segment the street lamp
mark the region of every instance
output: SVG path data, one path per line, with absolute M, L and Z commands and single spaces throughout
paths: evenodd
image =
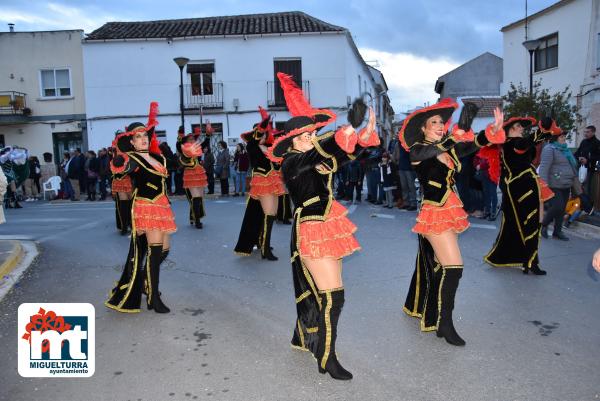
M 189 59 L 184 57 L 177 57 L 173 59 L 175 63 L 176 63 L 180 70 L 180 107 L 181 121 L 181 125 L 185 133 L 184 122 L 184 114 L 183 91 L 183 68 L 189 61 Z
M 530 57 L 530 65 L 529 82 L 530 80 L 529 87 L 529 93 L 530 97 L 532 96 L 533 76 L 533 55 L 536 49 L 540 46 L 541 42 L 540 40 L 534 39 L 532 40 L 528 40 L 523 42 L 522 45 L 528 50 Z

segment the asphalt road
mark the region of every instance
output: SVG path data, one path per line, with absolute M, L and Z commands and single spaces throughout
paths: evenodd
M 432 333 L 420 333 L 417 321 L 401 312 L 412 273 L 416 251 L 416 236 L 410 232 L 416 213 L 385 209 L 364 204 L 351 208 L 350 218 L 360 227 L 357 236 L 364 250 L 345 260 L 346 303 L 340 322 L 337 350 L 341 362 L 355 375 L 351 382 L 339 382 L 318 373 L 313 357 L 289 347 L 295 316 L 289 257 L 290 226 L 275 225 L 273 236 L 274 253 L 281 258 L 276 262 L 263 262 L 258 254 L 242 258 L 233 253 L 243 212 L 243 198 L 229 198 L 223 201 L 207 200 L 204 230 L 196 230 L 187 224 L 187 203 L 181 199 L 173 202 L 179 228 L 161 276 L 163 299 L 173 312 L 164 316 L 145 310 L 138 314 L 121 314 L 102 306 L 108 292 L 118 277 L 127 252 L 128 239 L 116 234 L 112 202 L 85 202 L 60 204 L 28 203 L 23 210 L 7 210 L 8 223 L 0 226 L 0 238 L 21 238 L 39 241 L 40 256 L 10 293 L 0 303 L 0 400 L 10 400 L 446 400 L 600 400 L 600 278 L 589 270 L 591 255 L 599 242 L 573 237 L 570 243 L 544 239 L 540 252 L 542 267 L 548 271 L 547 277 L 525 276 L 517 269 L 493 269 L 482 263 L 482 256 L 491 246 L 498 230 L 493 223 L 479 220 L 460 239 L 466 265 L 455 309 L 456 327 L 468 343 L 464 348 L 451 347 Z M 96 307 L 96 369 L 93 377 L 84 379 L 28 379 L 17 374 L 17 308 L 23 302 L 89 302 Z

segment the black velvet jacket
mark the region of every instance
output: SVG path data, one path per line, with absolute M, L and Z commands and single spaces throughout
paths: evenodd
M 528 136 L 521 138 L 512 137 L 507 138 L 506 142 L 502 145 L 501 160 L 502 169 L 501 173 L 502 181 L 510 181 L 514 178 L 519 176 L 524 172 L 528 170 L 537 175 L 535 168 L 532 163 L 536 155 L 536 150 L 535 145 L 550 138 L 551 134 L 538 131 Z
M 455 171 L 460 172 L 462 167 L 459 159 L 476 151 L 490 143 L 483 132 L 475 136 L 475 142 L 456 142 L 452 136 L 448 135 L 440 141 L 436 142 L 427 142 L 414 144 L 410 151 L 410 158 L 420 183 L 423 196 L 423 204 L 428 204 L 439 206 L 444 204 L 454 187 L 455 182 L 454 177 Z M 450 168 L 436 157 L 445 152 L 448 154 L 454 163 L 454 168 Z
M 306 152 L 292 150 L 285 155 L 281 169 L 286 186 L 296 209 L 300 214 L 300 222 L 310 220 L 317 220 L 324 221 L 330 210 L 333 200 L 332 181 L 333 175 L 341 164 L 353 159 L 364 149 L 357 144 L 353 154 L 349 154 L 339 147 L 335 140 L 333 130 L 317 137 L 314 143 L 316 147 Z
M 166 175 L 156 170 L 152 165 L 136 152 L 127 152 L 129 159 L 125 165 L 125 170 L 119 174 L 126 175 L 130 175 L 132 179 L 134 191 L 134 198 L 147 200 L 153 202 L 161 195 L 166 195 L 165 182 Z M 151 153 L 150 155 L 164 167 L 166 172 L 166 159 L 161 155 Z
M 263 134 L 256 127 L 251 138 L 247 141 L 246 148 L 248 155 L 253 176 L 256 175 L 267 176 L 274 168 L 273 164 L 266 156 L 260 147 L 259 142 Z

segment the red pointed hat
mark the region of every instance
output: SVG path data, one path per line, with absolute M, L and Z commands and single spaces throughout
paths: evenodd
M 453 113 L 458 108 L 458 104 L 451 98 L 446 98 L 433 105 L 413 111 L 409 116 L 407 116 L 398 134 L 400 142 L 405 150 L 409 151 L 414 144 L 424 142 L 424 135 L 421 129 L 424 125 L 428 118 L 436 115 L 440 115 L 444 123 L 448 124 Z
M 303 133 L 317 130 L 335 121 L 336 117 L 335 113 L 330 110 L 313 108 L 305 97 L 303 92 L 293 80 L 292 76 L 279 72 L 278 71 L 277 76 L 280 81 L 286 102 L 287 107 L 292 118 L 285 123 L 284 134 L 278 137 L 269 149 L 273 159 L 279 159 L 287 152 L 291 145 L 294 137 Z
M 526 129 L 533 125 L 537 122 L 535 118 L 533 117 L 522 117 L 516 116 L 518 117 L 512 117 L 503 123 L 503 128 L 506 133 L 508 133 L 508 131 L 512 126 L 513 125 L 518 122 L 519 123 Z

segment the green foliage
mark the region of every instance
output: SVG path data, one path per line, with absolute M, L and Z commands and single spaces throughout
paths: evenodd
M 551 116 L 563 130 L 568 131 L 574 128 L 581 118 L 578 107 L 570 104 L 569 102 L 572 98 L 571 92 L 568 87 L 561 91 L 553 94 L 546 88 L 542 89 L 540 81 L 536 81 L 533 86 L 532 96 L 529 95 L 529 90 L 520 83 L 517 87 L 511 82 L 510 89 L 504 97 L 503 95 L 505 119 L 516 116 L 530 116 L 534 117 L 538 120 L 545 116 Z

